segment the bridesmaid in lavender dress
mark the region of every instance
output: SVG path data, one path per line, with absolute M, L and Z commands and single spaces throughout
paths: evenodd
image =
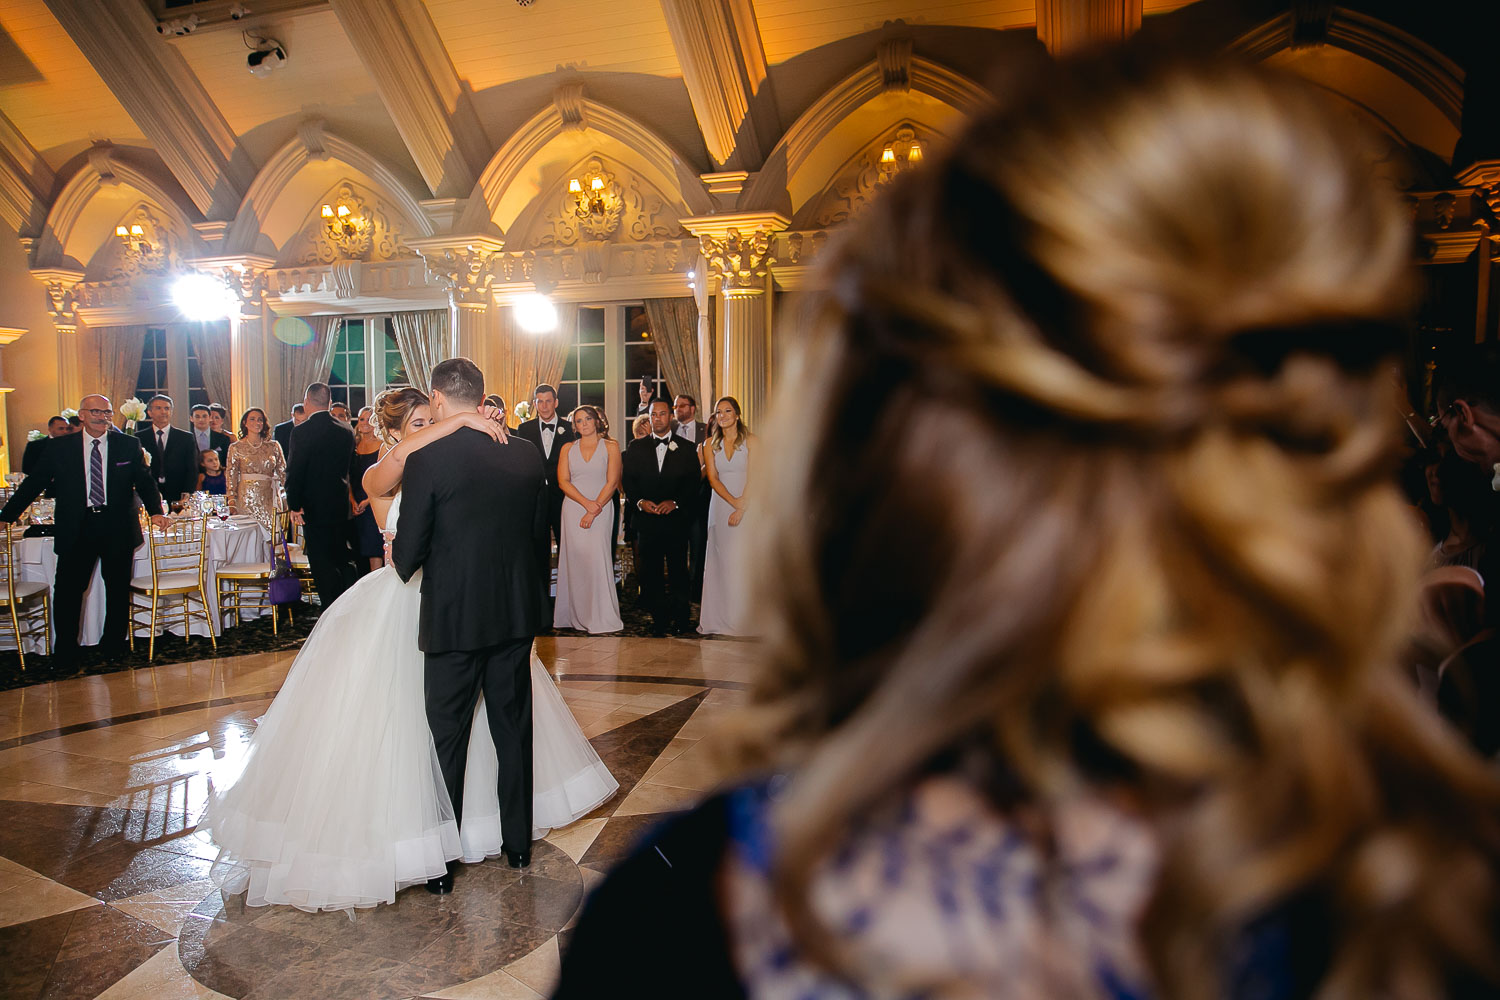
M 562 511 L 554 626 L 599 634 L 623 629 L 615 585 L 611 547 L 614 542 L 613 499 L 620 485 L 622 462 L 619 446 L 609 435 L 607 421 L 599 408 L 584 404 L 573 411 L 570 418 L 577 438 L 565 444 L 558 461 L 558 484 L 565 496 Z
M 699 633 L 738 636 L 753 634 L 749 621 L 748 554 L 742 522 L 745 515 L 752 438 L 742 418 L 739 403 L 732 397 L 725 397 L 716 402 L 711 435 L 702 447 L 704 468 L 712 489 L 699 629 Z

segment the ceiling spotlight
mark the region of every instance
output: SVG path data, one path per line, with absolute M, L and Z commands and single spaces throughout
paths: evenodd
M 200 272 L 185 274 L 175 282 L 172 291 L 173 300 L 186 319 L 197 321 L 208 321 L 226 318 L 239 306 L 233 292 L 223 279 Z
M 256 47 L 247 55 L 247 62 L 250 73 L 258 77 L 268 76 L 286 62 L 286 53 L 280 43 L 273 39 L 262 39 Z
M 514 307 L 516 320 L 521 329 L 529 333 L 536 334 L 549 333 L 558 327 L 558 317 L 556 309 L 550 299 L 538 293 L 533 293 L 523 297 L 516 302 Z

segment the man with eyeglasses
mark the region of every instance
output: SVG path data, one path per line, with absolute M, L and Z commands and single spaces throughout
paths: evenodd
M 80 621 L 84 597 L 98 565 L 104 582 L 106 615 L 99 647 L 106 660 L 118 659 L 126 655 L 129 588 L 134 552 L 144 540 L 137 514 L 137 497 L 159 527 L 170 523 L 161 513 L 161 498 L 141 440 L 115 431 L 110 422 L 113 411 L 110 401 L 102 395 L 88 395 L 79 404 L 82 432 L 54 440 L 34 473 L 26 478 L 0 513 L 0 522 L 12 524 L 45 489 L 55 497 L 54 540 L 57 563 L 53 597 L 54 663 L 64 674 L 78 668 Z

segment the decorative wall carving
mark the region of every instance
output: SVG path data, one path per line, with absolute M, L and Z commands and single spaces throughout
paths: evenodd
M 319 204 L 283 259 L 297 264 L 330 263 L 340 260 L 358 260 L 374 262 L 410 257 L 415 254 L 404 244 L 402 232 L 393 225 L 390 212 L 379 199 L 362 191 L 349 182 L 342 182 Z M 322 204 L 349 207 L 349 226 L 333 226 L 320 215 Z
M 164 222 L 149 205 L 142 204 L 123 216 L 118 224 L 125 227 L 130 234 L 127 238 L 111 235 L 109 249 L 105 256 L 104 280 L 113 281 L 130 280 L 141 276 L 158 275 L 181 269 L 183 265 L 181 253 L 182 241 L 169 222 Z M 132 232 L 137 225 L 141 230 L 140 235 Z
M 904 94 L 911 90 L 911 65 L 913 53 L 913 41 L 908 38 L 893 38 L 882 41 L 877 48 L 877 60 L 882 78 L 882 86 L 885 91 Z
M 882 163 L 882 155 L 887 148 L 893 148 L 898 155 L 916 142 L 923 150 L 932 148 L 932 136 L 913 123 L 903 123 L 860 153 L 814 202 L 812 211 L 800 213 L 814 227 L 825 228 L 842 224 L 860 212 L 875 196 L 880 187 L 899 173 L 900 164 Z
M 496 252 L 490 249 L 469 246 L 450 246 L 427 251 L 423 254 L 429 271 L 449 293 L 454 303 L 487 303 L 490 299 L 490 289 L 495 277 L 491 264 Z
M 756 289 L 762 287 L 770 257 L 771 233 L 763 228 L 743 236 L 738 229 L 730 229 L 722 236 L 700 236 L 700 244 L 711 276 L 720 278 L 723 288 L 727 291 L 738 289 Z
M 565 182 L 558 197 L 546 208 L 537 224 L 528 228 L 538 235 L 522 244 L 531 249 L 576 246 L 580 241 L 603 240 L 639 242 L 680 237 L 683 231 L 679 221 L 681 212 L 650 185 L 630 173 L 613 171 L 598 157 L 588 160 L 581 173 L 571 175 L 580 181 L 581 192 L 570 192 Z M 596 176 L 604 183 L 599 192 L 605 210 L 592 212 L 580 207 L 580 195 L 587 199 L 591 194 L 590 185 Z

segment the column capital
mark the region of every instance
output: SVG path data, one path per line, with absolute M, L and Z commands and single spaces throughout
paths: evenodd
M 61 268 L 33 268 L 31 274 L 43 283 L 47 296 L 48 312 L 59 332 L 76 332 L 78 321 L 75 287 L 84 280 L 84 272 Z
M 277 266 L 275 259 L 267 256 L 251 254 L 219 255 L 194 258 L 186 263 L 200 271 L 220 276 L 239 301 L 241 313 L 258 317 L 266 293 L 269 289 L 269 272 Z
M 790 220 L 778 213 L 732 213 L 728 214 L 684 219 L 681 224 L 699 238 L 709 276 L 720 280 L 721 288 L 726 296 L 753 295 L 764 290 L 764 283 L 773 253 L 772 236 L 790 226 Z
M 491 236 L 471 235 L 434 237 L 408 241 L 408 245 L 424 259 L 429 272 L 447 290 L 453 305 L 486 305 L 490 302 L 494 277 L 492 265 L 495 256 L 503 250 L 504 241 Z

